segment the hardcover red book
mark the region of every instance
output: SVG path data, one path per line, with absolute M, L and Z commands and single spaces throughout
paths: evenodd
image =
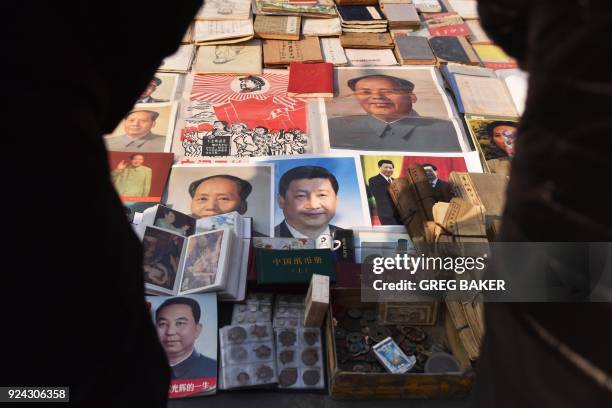
M 329 63 L 309 63 L 291 62 L 289 69 L 289 82 L 287 92 L 288 96 L 305 98 L 312 97 L 333 97 L 333 64 Z

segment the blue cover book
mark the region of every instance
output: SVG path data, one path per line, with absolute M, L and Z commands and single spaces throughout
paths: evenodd
M 377 6 L 337 6 L 338 12 L 343 22 L 359 22 L 362 24 L 377 24 L 384 23 L 387 21 L 381 9 Z

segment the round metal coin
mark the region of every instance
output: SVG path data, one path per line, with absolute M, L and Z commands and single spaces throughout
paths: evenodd
M 262 365 L 257 368 L 256 373 L 257 379 L 264 382 L 268 382 L 274 376 L 274 372 L 272 368 L 266 365 Z
M 298 377 L 298 373 L 297 368 L 284 368 L 279 374 L 279 384 L 282 386 L 287 387 L 292 385 L 296 383 Z
M 360 333 L 356 332 L 351 332 L 353 333 L 349 333 L 346 338 L 349 343 L 358 343 L 363 341 L 364 336 Z
M 282 364 L 286 364 L 294 361 L 294 358 L 295 354 L 294 350 L 284 350 L 280 352 L 279 357 L 280 361 Z
M 245 385 L 249 383 L 250 379 L 250 377 L 248 373 L 244 372 L 240 372 L 237 376 L 236 378 L 237 382 L 241 385 Z
M 230 355 L 233 361 L 240 361 L 244 360 L 248 357 L 248 353 L 246 349 L 245 348 L 240 346 L 235 346 L 237 347 L 232 347 L 230 350 Z
M 318 384 L 321 378 L 321 375 L 319 370 L 309 369 L 311 370 L 306 370 L 303 374 L 303 378 L 304 384 L 309 386 L 313 386 Z
M 251 334 L 258 338 L 267 337 L 268 335 L 268 330 L 267 326 L 263 325 L 253 325 L 250 330 Z
M 272 350 L 269 346 L 265 345 L 260 345 L 260 346 L 255 349 L 254 348 L 255 353 L 258 358 L 262 359 L 270 357 Z
M 227 334 L 228 338 L 229 341 L 235 343 L 241 343 L 246 339 L 247 335 L 247 333 L 245 329 L 241 327 L 234 327 L 229 330 Z
M 283 330 L 279 335 L 279 339 L 282 346 L 287 347 L 294 345 L 296 341 L 296 335 L 294 331 L 290 330 Z
M 349 317 L 354 318 L 352 319 L 357 319 L 361 318 L 362 314 L 361 310 L 356 308 L 350 308 L 347 313 Z
M 315 331 L 308 331 L 303 333 L 304 341 L 305 339 L 306 344 L 311 346 L 316 344 L 319 336 L 319 333 Z
M 316 349 L 308 349 L 303 351 L 301 356 L 302 360 L 303 363 L 309 366 L 313 365 L 317 363 L 319 358 L 318 353 Z

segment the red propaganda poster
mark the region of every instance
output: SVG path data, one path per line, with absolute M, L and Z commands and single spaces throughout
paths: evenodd
M 184 121 L 179 133 L 174 139 L 173 150 L 183 163 L 203 163 L 225 159 L 229 161 L 250 157 L 303 154 L 309 151 L 309 143 L 307 133 L 307 110 L 306 101 L 287 96 L 288 72 L 280 70 L 265 70 L 262 75 L 195 75 L 189 98 L 190 102 L 183 112 Z

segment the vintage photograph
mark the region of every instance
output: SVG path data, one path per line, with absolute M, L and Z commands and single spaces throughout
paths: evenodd
M 218 268 L 223 265 L 227 257 L 227 251 L 229 236 L 228 230 L 223 229 L 221 230 L 211 231 L 189 237 L 187 241 L 187 248 L 185 256 L 185 262 L 182 271 L 180 292 L 198 291 L 217 283 Z
M 458 171 L 462 172 L 479 170 L 478 167 L 468 166 L 465 155 L 458 154 L 454 155 L 439 155 L 431 156 L 382 154 L 384 155 L 361 155 L 361 162 L 366 188 L 371 219 L 373 226 L 388 225 L 403 225 L 396 211 L 388 190 L 388 185 L 396 178 L 405 176 L 408 166 L 414 164 L 421 164 L 434 190 L 437 201 L 449 202 L 453 195 L 448 179 L 451 171 Z
M 336 230 L 358 226 L 370 226 L 366 205 L 366 197 L 357 155 L 321 155 L 282 159 L 267 161 L 276 165 L 275 192 L 274 236 L 286 238 L 305 238 L 314 239 L 323 234 L 333 235 Z
M 483 155 L 484 161 L 491 172 L 509 172 L 510 161 L 514 155 L 514 145 L 518 126 L 518 122 L 505 119 L 500 119 L 489 117 L 472 117 L 466 116 L 466 122 L 470 132 Z
M 306 103 L 302 100 L 287 96 L 288 74 L 283 70 L 264 70 L 263 75 L 194 75 L 189 105 L 183 109 L 184 122 L 181 130 L 173 142 L 172 150 L 183 163 L 196 163 L 209 162 L 215 158 L 231 156 L 237 158 L 302 154 L 309 151 L 309 142 L 307 134 Z
M 173 160 L 173 155 L 170 153 L 143 153 L 121 152 L 109 151 L 108 157 L 111 179 L 116 190 L 123 202 L 160 202 L 168 177 Z
M 136 102 L 137 104 L 146 103 L 150 103 L 169 102 L 176 99 L 175 98 L 179 80 L 179 75 L 170 73 L 156 73 L 154 77 L 150 81 L 146 88 Z
M 146 227 L 142 243 L 143 247 L 143 257 L 144 279 L 147 289 L 151 289 L 156 292 L 172 294 L 175 283 L 178 270 L 185 237 L 171 232 L 152 227 Z
M 108 151 L 145 152 L 169 152 L 173 135 L 177 109 L 177 102 L 168 102 L 166 103 L 143 103 L 135 105 L 131 111 L 127 114 L 117 127 L 111 134 L 104 136 L 106 147 Z
M 180 212 L 164 206 L 158 205 L 154 220 L 154 226 L 186 236 L 192 235 L 195 231 L 195 219 Z
M 168 188 L 167 205 L 179 211 L 197 218 L 208 217 L 236 211 L 244 217 L 249 217 L 253 218 L 252 231 L 252 236 L 272 236 L 273 230 L 273 211 L 272 207 L 274 187 L 273 188 L 274 170 L 272 164 L 258 163 L 236 163 L 219 165 L 176 165 L 172 167 Z
M 216 390 L 217 378 L 217 298 L 215 293 L 175 296 L 147 296 L 146 301 L 150 308 L 151 315 L 161 345 L 165 353 L 171 369 L 171 381 L 169 393 L 170 398 L 184 397 L 193 395 L 214 394 Z M 182 388 L 172 386 L 185 383 L 194 385 Z
M 396 68 L 337 68 L 335 78 L 335 98 L 319 103 L 319 109 L 325 112 L 327 134 L 330 148 L 371 151 L 436 152 L 460 152 L 469 150 L 468 146 L 450 103 L 440 83 L 440 79 L 433 67 L 400 67 Z

